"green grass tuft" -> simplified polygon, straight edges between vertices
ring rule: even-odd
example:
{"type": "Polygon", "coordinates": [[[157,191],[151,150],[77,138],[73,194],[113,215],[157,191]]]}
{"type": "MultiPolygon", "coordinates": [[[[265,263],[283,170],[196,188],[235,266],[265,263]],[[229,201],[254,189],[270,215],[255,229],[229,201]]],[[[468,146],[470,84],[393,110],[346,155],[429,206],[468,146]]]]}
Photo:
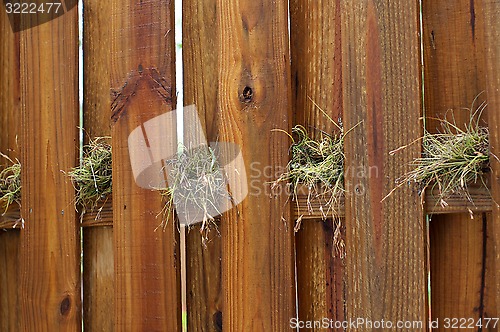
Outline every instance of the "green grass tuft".
{"type": "Polygon", "coordinates": [[[79,166],[72,169],[69,173],[76,190],[76,204],[86,209],[94,209],[99,202],[104,201],[112,191],[112,161],[111,146],[107,141],[108,137],[100,137],[91,141],[88,145],[84,146],[84,155],[79,166]]]}
{"type": "Polygon", "coordinates": [[[3,210],[3,214],[5,214],[10,206],[14,203],[18,203],[20,206],[21,196],[21,164],[17,159],[13,160],[0,152],[0,156],[6,159],[10,162],[10,166],[5,166],[0,172],[0,205],[3,210]]]}
{"type": "MultiPolygon", "coordinates": [[[[340,235],[341,223],[339,219],[334,216],[335,208],[339,199],[345,194],[344,179],[344,164],[345,160],[344,149],[344,143],[346,135],[357,126],[345,132],[340,122],[338,125],[333,119],[311,100],[336,128],[338,133],[325,133],[321,131],[318,138],[312,138],[310,134],[303,126],[299,125],[292,128],[292,134],[286,133],[291,139],[292,143],[289,151],[291,158],[284,173],[272,182],[271,188],[274,189],[283,183],[287,185],[293,201],[298,202],[298,195],[305,185],[307,190],[308,212],[312,212],[311,200],[317,199],[326,203],[319,207],[325,218],[329,217],[333,219],[335,247],[340,254],[340,258],[345,256],[344,243],[340,235]]],[[[303,214],[296,219],[295,231],[299,230],[303,214]]]]}
{"type": "MultiPolygon", "coordinates": [[[[483,174],[489,171],[490,154],[489,147],[489,135],[488,128],[480,125],[481,116],[487,104],[483,102],[476,110],[470,109],[469,121],[462,127],[457,124],[455,120],[438,119],[441,124],[441,131],[437,133],[431,133],[425,130],[422,139],[422,156],[411,163],[412,170],[399,179],[397,186],[388,196],[396,189],[406,183],[417,183],[421,196],[427,188],[432,191],[437,188],[440,204],[446,206],[446,199],[453,195],[459,195],[473,203],[468,191],[468,185],[479,182],[484,185],[483,174]]],[[[405,146],[391,152],[393,154],[408,146],[405,146]]]]}
{"type": "MultiPolygon", "coordinates": [[[[309,191],[309,195],[321,194],[331,196],[330,201],[332,202],[344,193],[344,163],[345,157],[343,148],[345,135],[342,130],[339,135],[322,133],[319,139],[312,139],[307,131],[303,126],[297,125],[292,130],[292,144],[290,148],[291,159],[287,165],[286,170],[278,179],[273,182],[273,187],[275,187],[280,183],[284,182],[292,188],[293,198],[296,199],[299,191],[300,185],[305,185],[309,191]]],[[[331,209],[330,203],[327,209],[331,209]]]]}

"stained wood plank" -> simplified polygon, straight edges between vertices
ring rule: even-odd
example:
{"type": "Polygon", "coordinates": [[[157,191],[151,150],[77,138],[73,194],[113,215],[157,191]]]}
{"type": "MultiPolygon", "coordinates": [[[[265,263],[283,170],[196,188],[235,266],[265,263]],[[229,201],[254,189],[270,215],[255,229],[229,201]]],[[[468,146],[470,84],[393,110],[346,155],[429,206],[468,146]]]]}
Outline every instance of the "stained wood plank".
{"type": "MultiPolygon", "coordinates": [[[[267,2],[255,1],[217,0],[219,27],[219,74],[218,107],[221,125],[220,140],[237,144],[241,150],[249,178],[254,169],[275,174],[286,165],[289,142],[286,136],[271,131],[276,128],[289,130],[290,106],[290,69],[289,65],[287,24],[288,10],[286,1],[267,2]]],[[[294,273],[293,264],[293,226],[285,195],[269,194],[269,180],[263,176],[252,179],[254,187],[250,187],[250,180],[237,176],[243,173],[239,170],[228,175],[230,183],[235,183],[234,192],[239,193],[248,185],[249,194],[241,204],[224,214],[222,218],[223,314],[223,328],[232,331],[289,331],[289,319],[295,315],[294,273]]]]}
{"type": "MultiPolygon", "coordinates": [[[[476,106],[487,98],[485,93],[480,94],[486,87],[485,46],[483,16],[483,1],[423,1],[423,24],[425,108],[427,118],[455,118],[457,125],[463,128],[470,114],[462,108],[470,107],[473,100],[478,96],[476,106]]],[[[430,221],[431,244],[431,309],[433,317],[441,320],[445,317],[478,317],[491,310],[485,300],[485,291],[492,288],[485,282],[492,282],[484,277],[488,260],[477,258],[474,253],[489,256],[486,233],[489,223],[485,215],[479,214],[474,216],[475,223],[471,223],[469,214],[436,216],[430,221]],[[440,239],[446,237],[456,239],[438,244],[434,239],[440,239]],[[445,257],[448,264],[439,264],[445,257]],[[440,287],[445,284],[457,287],[440,287]],[[465,257],[476,257],[476,261],[465,257]]],[[[439,123],[434,120],[427,120],[426,125],[427,129],[432,132],[439,130],[439,123]]],[[[482,116],[482,125],[486,124],[492,109],[489,105],[482,116]]]]}
{"type": "MultiPolygon", "coordinates": [[[[323,133],[331,134],[337,129],[314,104],[315,103],[337,122],[342,116],[342,65],[340,1],[309,1],[295,0],[290,2],[291,41],[292,99],[294,115],[294,124],[303,125],[313,137],[318,137],[323,133]]],[[[335,225],[331,219],[323,221],[320,215],[318,219],[303,222],[295,237],[296,243],[298,310],[300,320],[319,320],[326,318],[342,321],[345,317],[345,274],[344,263],[341,257],[342,253],[336,252],[333,241],[335,225]]],[[[312,218],[307,213],[307,206],[299,203],[302,208],[298,213],[305,213],[306,219],[312,218]]],[[[291,206],[296,209],[297,205],[294,201],[291,206]]],[[[313,210],[321,213],[320,209],[313,210]]],[[[297,218],[297,214],[292,215],[297,218]]]]}
{"type": "MultiPolygon", "coordinates": [[[[431,302],[432,317],[441,321],[446,317],[456,317],[473,318],[477,320],[480,316],[480,306],[481,283],[476,282],[481,276],[481,270],[475,267],[483,267],[483,247],[477,245],[477,237],[482,238],[486,223],[481,214],[475,214],[472,220],[468,214],[448,214],[440,217],[438,222],[430,221],[433,225],[430,230],[431,283],[431,302]],[[457,268],[466,265],[469,269],[460,268],[457,272],[457,268]]],[[[442,325],[439,330],[444,330],[442,325]]]]}
{"type": "Polygon", "coordinates": [[[19,278],[18,268],[19,258],[19,242],[20,232],[17,230],[11,230],[9,231],[0,231],[0,266],[2,266],[2,270],[0,274],[0,329],[3,331],[19,331],[19,314],[20,304],[17,285],[19,278]]]}
{"type": "MultiPolygon", "coordinates": [[[[110,23],[109,16],[111,3],[107,1],[86,0],[83,7],[84,29],[83,33],[84,75],[83,110],[84,114],[84,140],[87,144],[90,138],[111,136],[110,105],[109,91],[110,87],[110,23]]],[[[83,237],[83,320],[84,330],[97,331],[114,331],[114,260],[113,231],[112,227],[87,227],[82,229],[83,237]]],[[[100,224],[104,222],[108,225],[112,225],[113,216],[112,211],[112,204],[111,199],[103,208],[98,217],[96,212],[88,211],[82,220],[82,226],[100,224]]]]}
{"type": "Polygon", "coordinates": [[[221,276],[222,272],[221,259],[221,238],[215,233],[210,234],[210,239],[204,246],[200,232],[200,226],[198,225],[190,228],[187,233],[186,240],[186,249],[187,301],[188,331],[222,331],[222,319],[223,315],[222,306],[222,291],[221,286],[222,280],[221,276]]]}
{"type": "MultiPolygon", "coordinates": [[[[427,291],[425,226],[417,192],[408,187],[402,188],[382,202],[382,198],[393,188],[397,177],[408,170],[408,163],[421,152],[417,143],[399,156],[389,156],[389,151],[413,141],[420,136],[419,118],[421,107],[419,49],[418,30],[419,14],[417,1],[354,1],[343,3],[342,14],[343,84],[345,128],[351,128],[358,125],[345,139],[346,169],[363,169],[366,176],[358,176],[359,172],[350,172],[346,177],[346,187],[351,192],[346,196],[347,282],[347,318],[368,317],[373,320],[402,320],[427,322],[427,291]]],[[[367,331],[372,329],[362,326],[357,331],[367,331]]]]}
{"type": "MultiPolygon", "coordinates": [[[[500,83],[500,2],[485,0],[483,6],[484,14],[485,50],[486,94],[489,107],[488,119],[490,134],[490,145],[491,153],[498,157],[500,153],[500,93],[499,89],[500,83]]],[[[492,158],[491,166],[492,168],[492,194],[494,202],[491,218],[491,224],[489,236],[488,258],[491,263],[488,270],[491,279],[486,286],[489,291],[487,297],[491,299],[484,314],[490,317],[500,317],[500,311],[500,204],[500,163],[496,158],[492,158]],[[497,273],[491,273],[492,270],[497,273]]]]}
{"type": "MultiPolygon", "coordinates": [[[[210,143],[218,140],[217,106],[218,72],[218,36],[217,5],[216,0],[184,0],[183,5],[183,46],[184,102],[185,106],[195,105],[197,112],[184,112],[184,144],[189,147],[204,143],[205,138],[210,143]],[[196,132],[200,122],[203,132],[196,132]]],[[[186,286],[188,319],[187,324],[188,331],[220,331],[222,327],[222,291],[221,240],[219,234],[214,231],[210,234],[210,240],[203,246],[200,232],[200,225],[191,225],[187,233],[186,240],[186,286]]],[[[215,222],[220,229],[220,219],[215,222]]]]}
{"type": "MultiPolygon", "coordinates": [[[[20,60],[22,93],[21,132],[22,196],[21,213],[25,221],[25,227],[21,233],[19,290],[20,294],[20,331],[79,331],[81,327],[80,239],[76,212],[74,208],[74,189],[68,176],[63,174],[76,165],[78,141],[78,16],[76,7],[56,19],[21,32],[20,60]]],[[[37,15],[30,15],[27,19],[37,20],[37,15]]]]}
{"type": "MultiPolygon", "coordinates": [[[[16,137],[20,132],[20,82],[19,59],[19,34],[14,34],[6,14],[2,11],[0,15],[0,67],[0,129],[0,152],[7,154],[12,158],[19,158],[18,147],[16,143],[16,137]]],[[[19,331],[19,300],[17,283],[19,279],[19,230],[12,230],[12,222],[5,219],[1,209],[0,214],[0,225],[8,227],[8,231],[0,230],[0,286],[0,331],[19,331]]],[[[7,165],[7,160],[1,160],[0,165],[7,165]]],[[[20,217],[20,213],[16,213],[16,218],[20,217]]],[[[19,211],[18,206],[12,207],[19,211]]]]}
{"type": "MultiPolygon", "coordinates": [[[[160,195],[149,188],[141,188],[136,184],[132,171],[128,138],[132,131],[147,121],[171,111],[175,104],[175,77],[174,70],[175,56],[173,12],[173,2],[165,0],[143,1],[111,1],[111,34],[110,39],[111,55],[112,119],[113,177],[113,214],[115,261],[115,331],[179,331],[181,326],[180,277],[178,234],[174,220],[169,220],[165,231],[154,231],[162,219],[158,215],[164,206],[160,195]]],[[[147,143],[137,141],[138,149],[175,149],[175,126],[161,129],[162,133],[153,130],[147,132],[147,143]]]]}

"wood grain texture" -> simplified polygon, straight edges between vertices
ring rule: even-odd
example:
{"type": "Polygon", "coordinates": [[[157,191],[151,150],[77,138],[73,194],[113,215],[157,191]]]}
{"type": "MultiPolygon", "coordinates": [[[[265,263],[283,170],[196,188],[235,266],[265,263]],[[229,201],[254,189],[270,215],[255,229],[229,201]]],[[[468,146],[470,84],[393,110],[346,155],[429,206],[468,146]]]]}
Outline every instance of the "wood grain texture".
{"type": "MultiPolygon", "coordinates": [[[[382,198],[393,188],[397,178],[408,170],[408,163],[420,154],[420,146],[415,144],[400,155],[390,156],[389,151],[414,141],[420,134],[419,120],[421,104],[418,22],[418,1],[354,1],[342,3],[342,31],[344,106],[345,128],[351,128],[358,125],[345,139],[346,169],[363,169],[364,173],[352,172],[346,175],[346,213],[347,311],[347,318],[365,317],[375,320],[390,320],[427,321],[427,286],[425,226],[417,192],[409,187],[401,188],[382,202],[382,198]]],[[[360,327],[357,331],[369,331],[368,327],[360,327]]]]}
{"type": "MultiPolygon", "coordinates": [[[[111,3],[107,1],[86,0],[83,13],[84,23],[83,48],[84,60],[84,76],[83,109],[84,137],[85,145],[90,139],[111,135],[111,128],[110,111],[111,105],[109,96],[110,86],[110,23],[109,16],[111,3]]],[[[114,331],[114,323],[114,270],[113,227],[87,227],[82,229],[83,235],[83,318],[84,329],[92,331],[114,331]]],[[[113,216],[111,198],[99,213],[99,218],[95,211],[89,211],[83,216],[81,226],[106,224],[112,226],[113,216]]]]}
{"type": "MultiPolygon", "coordinates": [[[[16,141],[16,137],[20,132],[20,80],[19,57],[19,34],[14,34],[6,14],[3,10],[0,14],[0,126],[0,152],[8,155],[12,158],[19,158],[19,147],[16,141]]],[[[19,331],[19,301],[17,284],[19,279],[19,230],[12,230],[12,222],[0,215],[0,225],[10,228],[6,231],[0,229],[0,331],[19,331]]],[[[8,161],[1,158],[0,165],[7,165],[8,161]]],[[[11,206],[18,211],[19,206],[11,206]]],[[[18,219],[19,213],[15,214],[18,219]]],[[[0,214],[4,213],[3,209],[0,214]]]]}
{"type": "Polygon", "coordinates": [[[0,331],[19,331],[19,315],[20,303],[18,293],[18,287],[15,286],[18,284],[19,276],[18,270],[19,264],[19,242],[20,232],[17,230],[11,230],[7,231],[0,231],[0,265],[2,268],[0,274],[0,331]]]}
{"type": "Polygon", "coordinates": [[[206,244],[206,248],[202,243],[202,238],[200,232],[200,225],[189,228],[186,238],[187,299],[188,327],[188,331],[222,331],[222,293],[221,285],[222,281],[221,250],[221,238],[217,235],[215,231],[210,234],[210,239],[206,244]]]}
{"type": "Polygon", "coordinates": [[[223,329],[231,331],[288,331],[290,318],[295,317],[295,304],[293,254],[293,227],[286,195],[270,192],[269,178],[265,178],[264,171],[269,174],[277,174],[287,164],[288,137],[271,130],[278,128],[289,131],[290,105],[290,72],[287,24],[288,9],[286,1],[267,2],[263,1],[217,0],[219,27],[219,74],[218,107],[221,125],[220,140],[237,144],[241,150],[249,180],[240,178],[241,170],[228,175],[230,183],[238,183],[231,190],[240,194],[244,185],[249,187],[249,194],[242,203],[222,216],[223,316],[223,329]]]}
{"type": "MultiPolygon", "coordinates": [[[[184,143],[187,147],[199,145],[204,138],[209,142],[214,142],[218,140],[218,129],[220,125],[217,120],[218,58],[218,36],[217,5],[216,0],[183,0],[183,48],[184,102],[186,106],[195,105],[197,113],[184,112],[184,143]],[[195,125],[200,121],[203,132],[197,132],[195,125]]],[[[191,225],[187,233],[186,240],[186,286],[188,319],[187,323],[188,331],[222,331],[222,292],[221,239],[216,231],[212,231],[205,248],[202,244],[200,231],[200,225],[191,225]]],[[[215,222],[220,229],[220,219],[215,222]]]]}
{"type": "MultiPolygon", "coordinates": [[[[175,58],[174,41],[173,2],[167,0],[129,1],[111,1],[111,53],[112,121],[113,173],[113,217],[115,257],[115,331],[180,331],[181,325],[180,277],[178,232],[174,220],[169,220],[165,231],[154,229],[161,223],[161,217],[157,217],[164,205],[158,192],[137,186],[133,177],[128,142],[129,134],[137,127],[149,120],[172,110],[175,104],[175,79],[174,68],[175,58]]],[[[165,144],[161,147],[175,149],[175,127],[163,128],[165,134],[148,132],[148,150],[154,144],[165,144]],[[164,143],[159,141],[159,137],[164,137],[164,143]]]]}
{"type": "MultiPolygon", "coordinates": [[[[485,93],[480,94],[486,87],[485,46],[485,29],[483,21],[483,1],[460,0],[462,1],[423,1],[423,24],[425,111],[426,118],[455,118],[457,125],[463,128],[469,117],[469,112],[463,108],[471,107],[474,98],[478,97],[477,105],[488,98],[485,93]]],[[[485,293],[493,288],[488,284],[492,279],[485,279],[485,271],[491,270],[491,260],[485,258],[495,254],[488,251],[491,247],[487,245],[489,232],[494,224],[483,214],[474,215],[477,224],[471,224],[469,214],[434,216],[430,223],[430,232],[434,239],[448,237],[457,239],[439,244],[435,241],[431,243],[431,309],[433,318],[462,317],[464,313],[470,313],[479,318],[492,310],[484,300],[491,295],[485,293]],[[475,261],[466,259],[462,256],[475,257],[474,252],[485,256],[475,261]],[[448,264],[440,264],[434,260],[442,261],[446,257],[448,264]],[[444,284],[457,286],[436,288],[444,284]],[[470,253],[463,251],[466,246],[470,253]]],[[[426,123],[427,129],[433,133],[440,129],[436,121],[430,120],[426,123]]],[[[486,124],[493,109],[490,104],[482,115],[482,125],[486,124]]]]}
{"type": "MultiPolygon", "coordinates": [[[[294,0],[290,2],[292,94],[292,102],[294,114],[294,124],[303,125],[313,137],[320,137],[324,133],[331,134],[336,131],[336,126],[313,104],[315,103],[335,121],[339,123],[342,116],[342,65],[340,1],[312,1],[294,0]]],[[[331,219],[323,221],[320,215],[319,219],[303,222],[300,229],[296,234],[296,250],[298,305],[299,319],[304,320],[319,320],[326,318],[342,321],[345,317],[345,273],[344,264],[333,244],[334,225],[331,219]]],[[[293,202],[291,207],[296,208],[297,204],[293,202]]],[[[303,213],[308,210],[304,205],[303,213]]],[[[319,208],[314,210],[320,212],[319,208]]]]}
{"type": "MultiPolygon", "coordinates": [[[[483,307],[481,295],[482,284],[477,281],[481,280],[482,272],[484,251],[482,246],[477,245],[477,238],[482,238],[487,226],[487,221],[483,218],[483,214],[474,214],[474,220],[468,214],[448,214],[439,217],[438,222],[431,220],[432,226],[430,230],[431,284],[431,301],[432,319],[437,319],[441,321],[446,317],[460,317],[477,319],[481,317],[483,307]]],[[[442,325],[440,330],[445,330],[442,325]]]]}
{"type": "MultiPolygon", "coordinates": [[[[20,58],[22,98],[21,126],[22,202],[21,213],[25,221],[25,228],[21,231],[19,292],[21,304],[20,317],[21,331],[79,331],[81,327],[80,235],[74,203],[75,191],[69,178],[65,173],[76,165],[78,141],[78,16],[76,7],[58,18],[20,33],[20,58]]],[[[37,20],[37,15],[30,15],[28,19],[37,20]]]]}
{"type": "MultiPolygon", "coordinates": [[[[499,1],[483,0],[485,32],[485,50],[486,94],[489,107],[488,119],[490,134],[490,152],[496,156],[500,156],[500,30],[499,26],[500,22],[500,5],[499,1]]],[[[493,244],[487,248],[489,259],[492,263],[489,270],[490,283],[485,286],[490,288],[488,298],[492,299],[484,313],[490,315],[495,314],[497,315],[488,317],[499,317],[500,313],[500,204],[500,162],[495,158],[491,158],[492,176],[492,180],[491,189],[494,202],[491,218],[491,233],[489,233],[489,243],[493,244]],[[491,273],[491,270],[496,271],[496,273],[491,273]]]]}

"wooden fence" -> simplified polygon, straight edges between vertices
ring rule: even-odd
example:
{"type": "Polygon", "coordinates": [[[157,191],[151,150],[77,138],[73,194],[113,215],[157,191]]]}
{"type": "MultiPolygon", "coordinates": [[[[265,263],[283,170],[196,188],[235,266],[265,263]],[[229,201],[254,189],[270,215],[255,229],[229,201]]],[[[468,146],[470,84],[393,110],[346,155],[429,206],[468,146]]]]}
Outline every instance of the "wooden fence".
{"type": "MultiPolygon", "coordinates": [[[[180,331],[182,327],[181,265],[186,266],[187,331],[291,331],[291,319],[347,321],[362,318],[376,322],[422,322],[422,326],[393,327],[397,330],[430,330],[427,322],[439,320],[439,330],[446,330],[446,318],[482,319],[500,317],[500,163],[492,157],[491,197],[484,191],[475,192],[476,205],[453,199],[448,207],[438,208],[429,194],[423,207],[415,188],[406,185],[382,201],[421,150],[418,143],[393,156],[388,152],[414,141],[422,135],[423,114],[428,131],[437,131],[435,118],[445,118],[449,109],[467,108],[478,94],[489,103],[483,118],[489,125],[491,152],[500,157],[500,3],[496,0],[347,1],[301,0],[280,1],[214,0],[182,0],[183,27],[184,105],[196,105],[207,140],[237,143],[242,152],[249,179],[262,190],[217,219],[221,231],[203,248],[197,225],[187,234],[183,262],[178,229],[172,219],[165,231],[155,231],[163,202],[157,193],[136,186],[132,173],[127,138],[133,129],[148,120],[175,109],[176,97],[175,77],[174,4],[169,0],[133,1],[84,0],[84,86],[83,111],[85,138],[111,136],[113,151],[113,196],[97,221],[94,214],[84,217],[82,225],[74,206],[75,190],[65,173],[78,163],[78,8],[69,6],[65,15],[14,34],[5,11],[0,12],[0,151],[22,161],[22,230],[1,219],[0,246],[0,331],[75,331],[83,328],[87,331],[180,331]],[[284,193],[269,195],[269,174],[278,174],[288,162],[289,138],[273,129],[290,130],[295,123],[330,133],[335,129],[312,101],[347,128],[357,127],[345,138],[346,169],[376,170],[376,177],[347,171],[345,181],[347,192],[340,214],[346,257],[334,254],[333,219],[322,220],[319,214],[306,215],[298,232],[293,232],[297,210],[284,193]],[[255,165],[267,170],[252,178],[255,165]]],[[[350,326],[349,331],[387,330],[370,325],[350,326]]],[[[491,325],[472,328],[477,331],[499,331],[491,325]]],[[[197,119],[186,117],[183,122],[187,127],[197,119]]],[[[458,111],[454,113],[459,124],[463,119],[458,111]]]]}

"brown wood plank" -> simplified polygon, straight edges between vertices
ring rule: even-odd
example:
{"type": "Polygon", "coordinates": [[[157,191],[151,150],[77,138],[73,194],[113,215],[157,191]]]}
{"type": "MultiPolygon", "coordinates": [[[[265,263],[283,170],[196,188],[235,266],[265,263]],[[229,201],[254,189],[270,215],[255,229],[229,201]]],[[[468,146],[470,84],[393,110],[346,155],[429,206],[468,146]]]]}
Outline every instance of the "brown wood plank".
{"type": "Polygon", "coordinates": [[[196,225],[191,227],[187,232],[186,243],[187,303],[188,331],[222,331],[222,302],[221,285],[222,281],[221,274],[221,238],[214,231],[210,236],[210,240],[205,244],[206,248],[202,243],[202,237],[200,233],[200,226],[196,225]]]}
{"type": "MultiPolygon", "coordinates": [[[[469,117],[469,113],[462,108],[469,107],[476,96],[486,88],[485,47],[483,17],[483,1],[472,1],[464,0],[456,1],[423,1],[423,25],[425,110],[427,118],[455,118],[457,125],[463,128],[469,117]]],[[[483,221],[486,217],[481,214],[474,215],[475,224],[470,222],[470,214],[434,216],[430,222],[431,246],[431,310],[433,319],[442,319],[446,317],[478,317],[480,310],[492,312],[485,301],[485,290],[492,288],[484,283],[490,282],[484,278],[486,260],[473,256],[478,254],[491,255],[483,249],[488,237],[484,233],[488,228],[483,221]],[[438,244],[435,239],[440,239],[446,237],[454,240],[438,244]],[[457,286],[455,287],[439,287],[444,284],[457,286]],[[464,259],[464,257],[476,257],[475,261],[471,259],[464,259]],[[445,257],[448,263],[440,264],[445,257]]],[[[439,123],[434,120],[428,120],[426,124],[427,129],[432,132],[439,130],[439,123]]],[[[487,120],[492,109],[489,105],[483,115],[483,126],[487,120]]],[[[479,95],[476,107],[488,97],[484,93],[479,95]]]]}
{"type": "Polygon", "coordinates": [[[290,75],[287,25],[288,9],[286,1],[267,2],[257,1],[218,0],[217,6],[219,25],[219,72],[218,109],[221,123],[220,140],[237,144],[241,150],[249,180],[240,178],[241,171],[228,174],[230,183],[238,183],[231,189],[238,193],[242,190],[241,185],[249,184],[249,194],[241,204],[224,214],[222,218],[223,314],[223,328],[232,331],[288,331],[291,318],[295,316],[295,304],[293,254],[293,227],[286,195],[271,194],[269,182],[274,179],[265,178],[262,172],[277,174],[287,164],[288,137],[271,130],[278,128],[288,131],[291,111],[290,96],[290,75]],[[252,178],[253,172],[259,169],[262,177],[252,178]]]}
{"type": "MultiPolygon", "coordinates": [[[[157,216],[164,207],[160,195],[149,188],[142,188],[137,185],[133,176],[128,139],[132,131],[157,116],[166,114],[175,107],[175,59],[173,2],[164,0],[142,1],[129,0],[125,1],[112,1],[110,13],[111,21],[111,59],[112,115],[113,181],[113,217],[115,257],[115,331],[179,331],[181,327],[180,275],[178,231],[174,221],[169,219],[165,231],[155,230],[162,218],[157,216]]],[[[148,142],[132,141],[143,151],[160,146],[175,149],[175,126],[162,129],[163,134],[154,130],[146,132],[148,142]]]]}
{"type": "Polygon", "coordinates": [[[477,321],[481,312],[481,283],[477,283],[482,277],[483,255],[483,247],[477,244],[477,238],[482,238],[486,222],[483,218],[483,214],[474,214],[474,220],[468,214],[449,214],[440,216],[438,222],[431,220],[430,237],[431,277],[431,309],[432,319],[441,321],[440,330],[444,330],[444,317],[473,318],[477,321]],[[462,268],[465,264],[469,268],[462,268]]]}
{"type": "MultiPolygon", "coordinates": [[[[26,223],[21,235],[19,280],[21,331],[80,331],[81,325],[80,239],[76,212],[74,208],[74,189],[68,176],[63,174],[76,165],[78,138],[78,11],[75,7],[59,18],[20,32],[20,58],[22,98],[21,134],[22,194],[21,213],[26,223]]],[[[37,20],[38,15],[31,15],[26,19],[37,20]]]]}
{"type": "Polygon", "coordinates": [[[19,242],[20,232],[17,230],[10,230],[8,231],[0,231],[0,266],[2,267],[0,275],[0,330],[5,331],[19,331],[19,312],[20,306],[18,292],[19,271],[18,269],[19,255],[19,242]]]}
{"type": "MultiPolygon", "coordinates": [[[[20,82],[19,59],[19,34],[14,34],[6,14],[2,11],[0,15],[0,113],[0,152],[7,154],[12,158],[19,158],[18,151],[19,147],[16,143],[16,137],[20,132],[20,82]]],[[[11,220],[7,220],[1,215],[5,212],[0,209],[0,227],[8,227],[7,231],[0,230],[0,331],[19,331],[19,319],[18,275],[19,267],[19,231],[11,229],[13,224],[11,220]]],[[[8,160],[0,158],[0,165],[8,165],[8,160]]],[[[11,207],[20,210],[17,204],[11,207]]],[[[18,219],[21,213],[16,213],[18,219]]]]}
{"type": "MultiPolygon", "coordinates": [[[[491,153],[498,157],[500,153],[500,93],[499,89],[500,83],[500,2],[484,0],[485,49],[486,94],[489,107],[488,119],[490,134],[490,145],[491,153]]],[[[491,225],[489,235],[489,243],[493,245],[488,247],[488,259],[493,263],[490,266],[490,283],[487,283],[486,289],[490,288],[487,297],[491,299],[487,309],[485,311],[485,315],[497,315],[492,317],[500,317],[500,311],[500,204],[500,163],[497,158],[492,158],[491,166],[492,168],[492,180],[491,189],[494,202],[491,218],[491,225]],[[491,273],[492,268],[497,273],[491,273]]]]}
{"type": "MultiPolygon", "coordinates": [[[[111,3],[107,1],[86,0],[83,7],[84,29],[83,41],[84,67],[84,91],[83,96],[84,126],[84,140],[86,144],[92,138],[111,135],[110,106],[109,92],[110,88],[110,23],[109,16],[111,3]]],[[[83,235],[83,318],[84,329],[92,331],[114,331],[114,266],[113,233],[112,227],[87,227],[82,229],[83,235]]],[[[112,203],[110,199],[100,213],[98,219],[96,212],[87,212],[82,220],[82,226],[101,224],[112,225],[112,203]]]]}
{"type": "MultiPolygon", "coordinates": [[[[414,141],[420,134],[420,118],[421,103],[419,49],[420,45],[418,37],[419,23],[418,1],[353,1],[343,3],[342,14],[342,30],[344,105],[345,128],[351,128],[358,125],[345,139],[346,169],[351,170],[346,176],[346,187],[349,192],[346,197],[347,309],[347,318],[365,317],[373,320],[410,321],[427,321],[427,290],[425,225],[416,190],[407,186],[396,191],[383,202],[382,198],[394,187],[396,179],[408,170],[408,163],[421,152],[417,143],[404,151],[402,155],[390,156],[389,151],[414,141]]],[[[371,331],[367,326],[358,326],[357,331],[371,331]]]]}
{"type": "MultiPolygon", "coordinates": [[[[331,135],[337,129],[314,104],[315,103],[337,122],[342,115],[342,73],[341,24],[340,1],[313,1],[294,0],[290,2],[291,42],[292,100],[294,113],[294,124],[301,124],[314,136],[320,136],[322,131],[331,135]]],[[[319,219],[303,222],[295,237],[296,247],[298,306],[299,320],[319,320],[326,318],[342,321],[345,317],[345,271],[343,262],[333,243],[334,225],[331,219],[323,221],[320,215],[319,219]]],[[[299,212],[305,213],[309,219],[307,206],[301,206],[299,212]]],[[[292,207],[296,210],[297,202],[292,202],[292,207]]],[[[319,209],[313,210],[322,213],[319,209]]],[[[297,218],[297,214],[292,215],[297,218]]]]}
{"type": "MultiPolygon", "coordinates": [[[[218,138],[217,107],[218,71],[218,40],[217,5],[216,0],[183,0],[183,42],[184,106],[196,105],[197,113],[185,112],[184,117],[184,144],[189,147],[201,143],[200,140],[205,139],[209,142],[215,142],[218,138]],[[203,133],[197,132],[195,126],[199,120],[203,133]]],[[[188,331],[220,331],[222,327],[222,300],[221,285],[222,277],[221,254],[221,240],[216,231],[210,234],[210,240],[203,246],[200,232],[200,225],[191,225],[187,233],[186,240],[186,261],[187,325],[188,331]]],[[[217,218],[216,223],[220,229],[220,223],[217,218]]]]}

